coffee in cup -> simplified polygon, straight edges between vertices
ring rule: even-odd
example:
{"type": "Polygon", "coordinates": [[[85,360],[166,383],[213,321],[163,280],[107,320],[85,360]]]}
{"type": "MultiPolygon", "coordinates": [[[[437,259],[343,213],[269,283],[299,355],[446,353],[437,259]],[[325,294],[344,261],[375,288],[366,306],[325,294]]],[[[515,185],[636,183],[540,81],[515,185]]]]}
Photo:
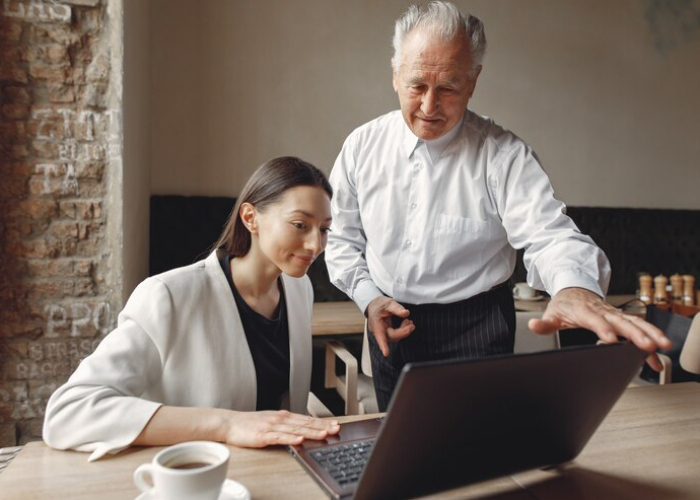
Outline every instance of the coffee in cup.
{"type": "Polygon", "coordinates": [[[230,452],[227,447],[218,443],[204,441],[183,442],[164,449],[153,458],[152,462],[139,466],[134,473],[134,482],[141,491],[151,493],[160,500],[218,500],[227,472],[230,452]]]}

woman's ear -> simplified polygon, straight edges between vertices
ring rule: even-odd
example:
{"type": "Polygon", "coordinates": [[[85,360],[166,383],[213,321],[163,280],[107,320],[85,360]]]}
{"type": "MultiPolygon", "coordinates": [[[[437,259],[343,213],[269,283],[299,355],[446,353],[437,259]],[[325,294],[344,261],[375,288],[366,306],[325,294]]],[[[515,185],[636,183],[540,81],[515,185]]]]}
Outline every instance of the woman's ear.
{"type": "Polygon", "coordinates": [[[239,211],[239,215],[242,221],[244,226],[248,229],[251,234],[257,234],[257,228],[256,219],[257,213],[254,206],[248,202],[241,204],[239,211]]]}

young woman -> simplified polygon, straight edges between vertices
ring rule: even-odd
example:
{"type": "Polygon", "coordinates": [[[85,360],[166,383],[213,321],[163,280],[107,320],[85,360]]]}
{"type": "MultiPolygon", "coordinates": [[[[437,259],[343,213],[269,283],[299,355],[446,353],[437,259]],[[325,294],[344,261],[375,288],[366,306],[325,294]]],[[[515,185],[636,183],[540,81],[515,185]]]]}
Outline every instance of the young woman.
{"type": "Polygon", "coordinates": [[[331,188],[322,172],[296,157],[280,157],[260,166],[245,186],[214,251],[206,260],[147,279],[136,288],[118,319],[118,325],[49,400],[44,425],[44,440],[54,448],[93,452],[90,461],[133,445],[164,445],[191,440],[212,440],[240,446],[261,447],[272,444],[296,444],[305,439],[322,439],[339,431],[338,423],[305,416],[311,373],[311,321],[313,293],[306,271],[325,246],[331,220],[330,207],[331,188]]]}

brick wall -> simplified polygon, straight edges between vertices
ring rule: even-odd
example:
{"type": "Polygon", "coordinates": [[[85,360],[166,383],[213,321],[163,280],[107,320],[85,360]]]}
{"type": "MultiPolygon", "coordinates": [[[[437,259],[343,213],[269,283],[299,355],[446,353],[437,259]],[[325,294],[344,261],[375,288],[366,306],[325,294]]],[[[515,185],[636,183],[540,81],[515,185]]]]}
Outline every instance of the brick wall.
{"type": "Polygon", "coordinates": [[[0,447],[39,438],[47,399],[114,325],[120,304],[120,269],[109,224],[120,223],[120,189],[110,171],[121,166],[120,109],[121,68],[114,69],[114,30],[106,0],[43,1],[33,0],[0,0],[0,437],[0,447]]]}

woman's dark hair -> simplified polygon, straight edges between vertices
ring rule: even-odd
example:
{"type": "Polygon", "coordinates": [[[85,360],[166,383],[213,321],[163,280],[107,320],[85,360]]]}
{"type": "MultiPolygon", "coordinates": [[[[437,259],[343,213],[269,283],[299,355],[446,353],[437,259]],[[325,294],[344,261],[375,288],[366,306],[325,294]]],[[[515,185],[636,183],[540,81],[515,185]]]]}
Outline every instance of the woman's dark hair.
{"type": "Polygon", "coordinates": [[[230,215],[223,231],[215,245],[215,249],[221,248],[234,257],[243,257],[249,252],[251,245],[251,237],[250,233],[243,223],[239,215],[240,206],[244,203],[250,203],[259,211],[264,211],[266,207],[278,201],[287,190],[299,186],[316,186],[321,188],[332,198],[332,189],[323,172],[311,164],[296,157],[287,156],[273,159],[260,166],[253,174],[244,187],[230,215]]]}

